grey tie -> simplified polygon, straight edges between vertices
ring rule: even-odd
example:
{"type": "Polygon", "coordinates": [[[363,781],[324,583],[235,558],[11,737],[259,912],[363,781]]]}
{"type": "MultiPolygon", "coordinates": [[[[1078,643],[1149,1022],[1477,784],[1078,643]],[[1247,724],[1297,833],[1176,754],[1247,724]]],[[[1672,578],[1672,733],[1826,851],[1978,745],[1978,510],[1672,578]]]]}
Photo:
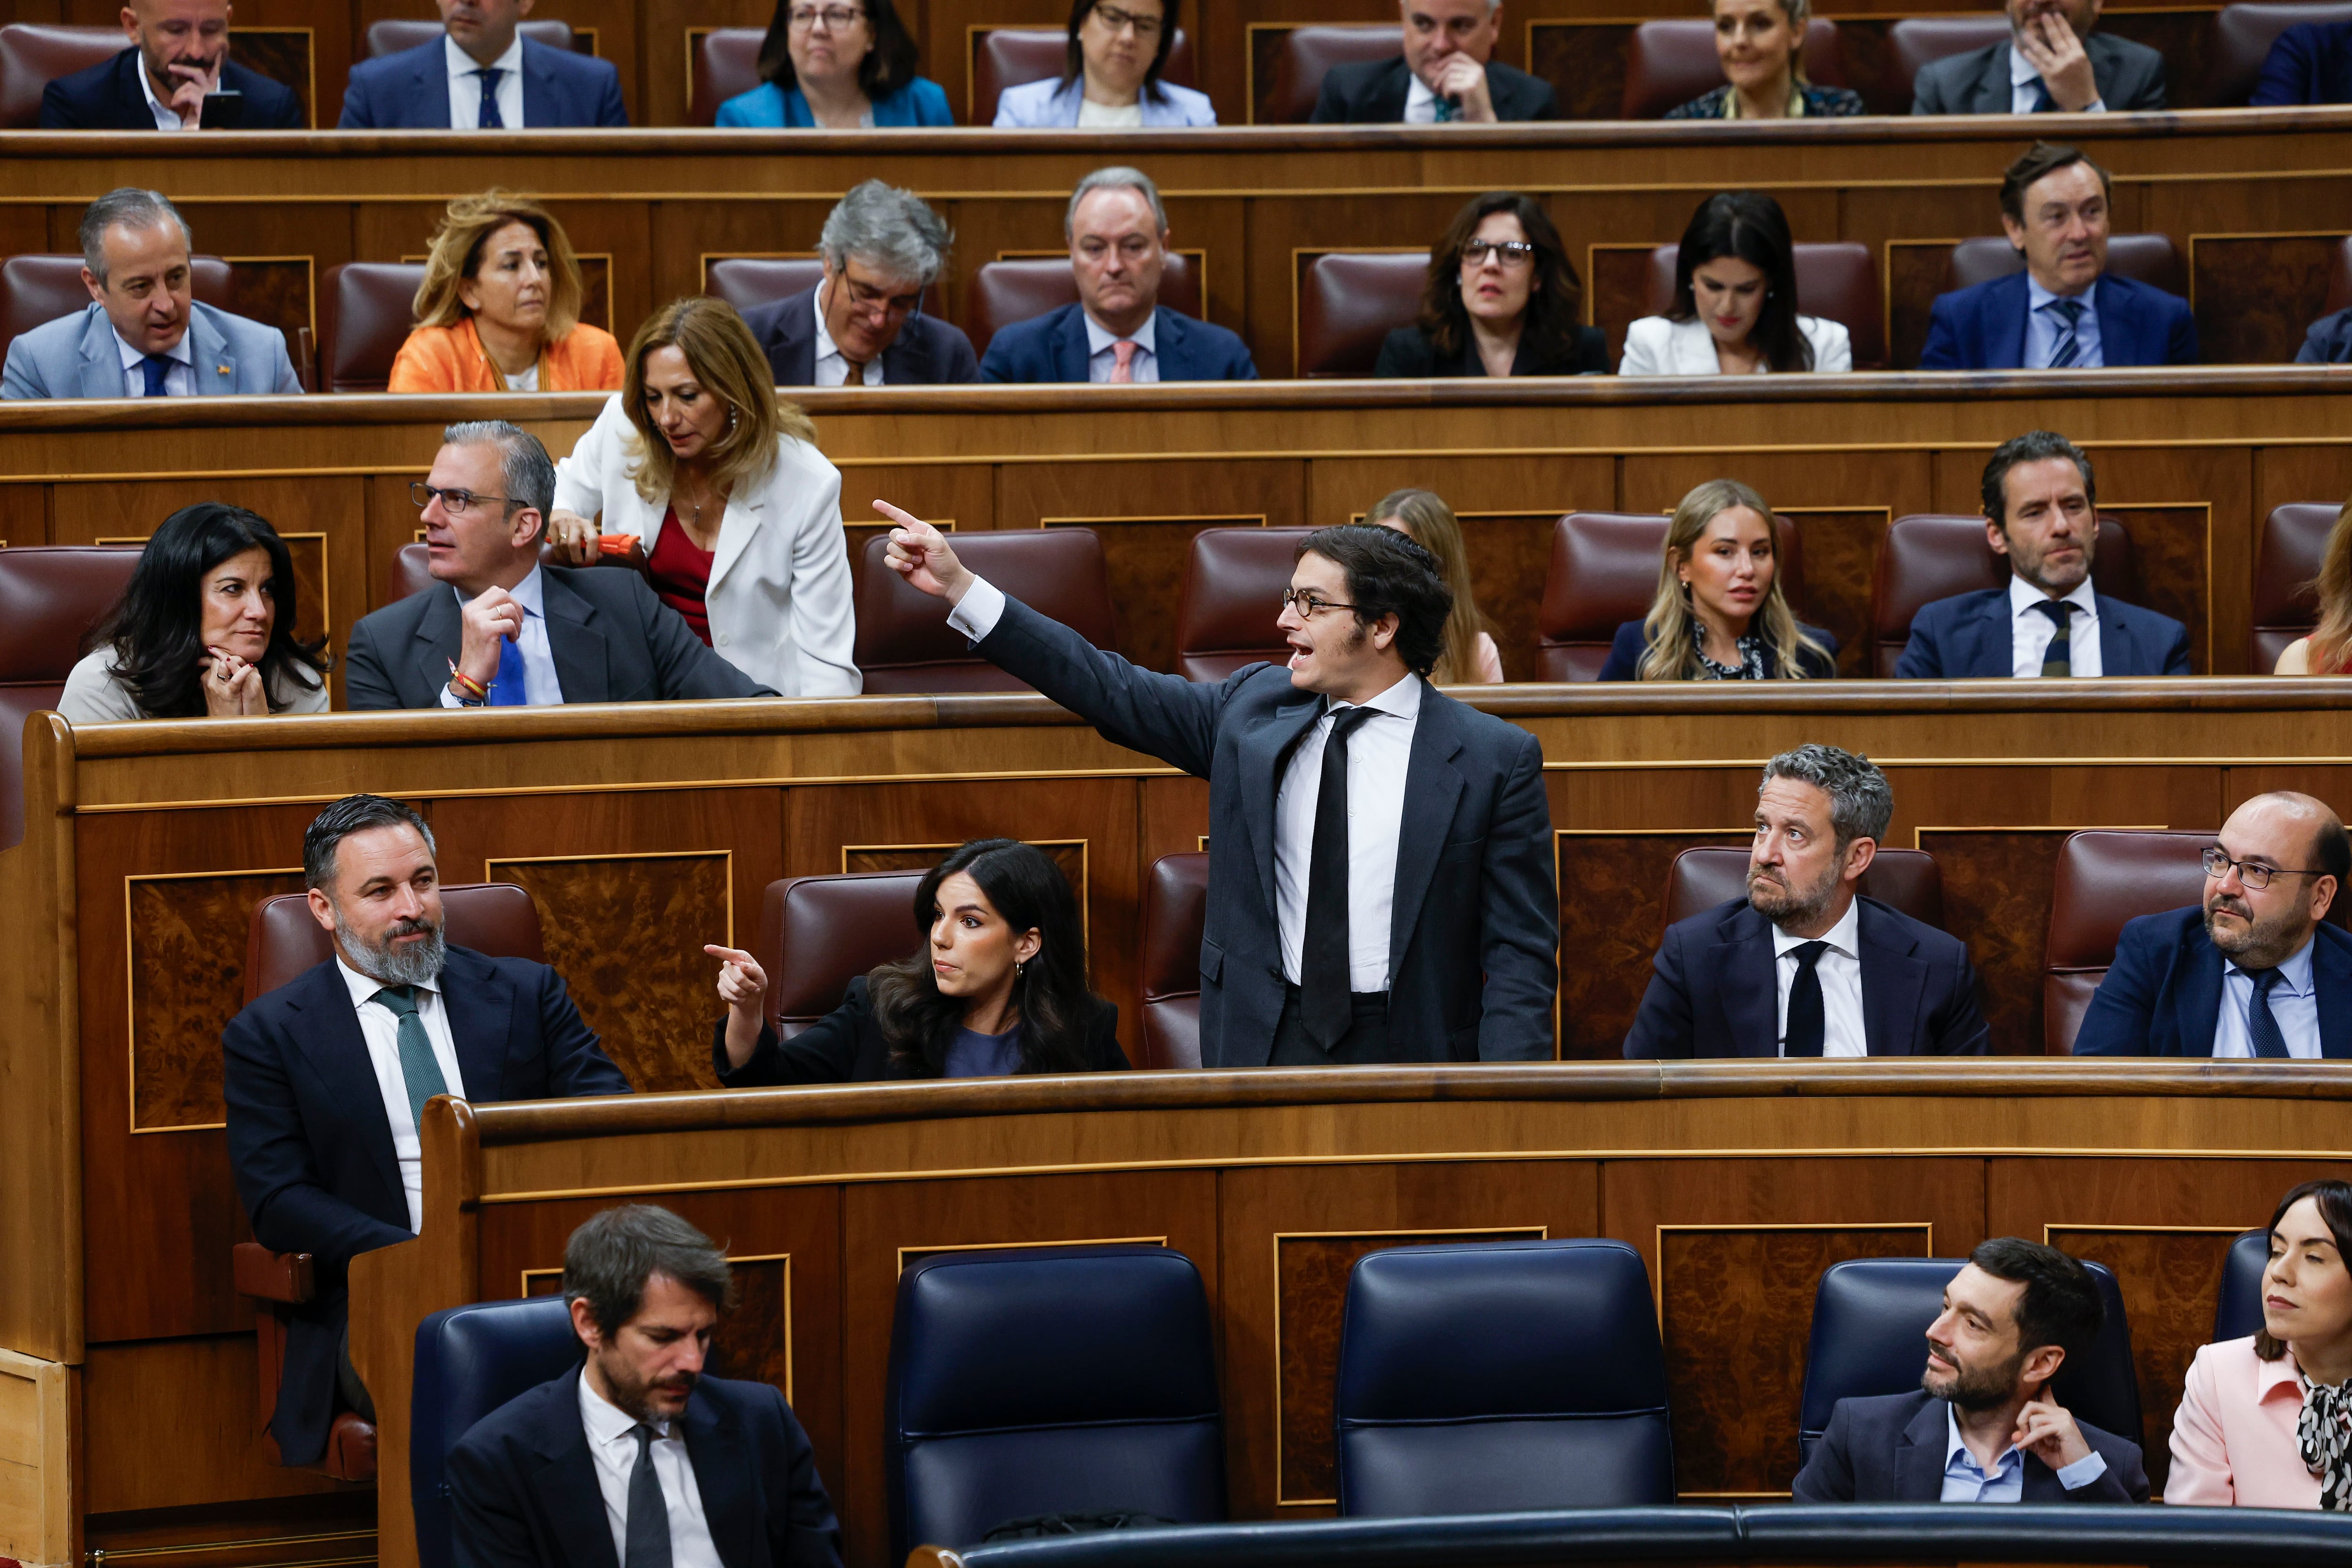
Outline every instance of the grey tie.
{"type": "Polygon", "coordinates": [[[665,1495],[651,1458],[650,1446],[656,1436],[650,1426],[640,1424],[632,1428],[640,1448],[630,1476],[623,1568],[671,1568],[672,1550],[665,1495]]]}
{"type": "Polygon", "coordinates": [[[396,1015],[398,1057],[415,1124],[421,1134],[423,1108],[429,1098],[449,1092],[419,1013],[414,986],[385,986],[372,998],[396,1015]]]}

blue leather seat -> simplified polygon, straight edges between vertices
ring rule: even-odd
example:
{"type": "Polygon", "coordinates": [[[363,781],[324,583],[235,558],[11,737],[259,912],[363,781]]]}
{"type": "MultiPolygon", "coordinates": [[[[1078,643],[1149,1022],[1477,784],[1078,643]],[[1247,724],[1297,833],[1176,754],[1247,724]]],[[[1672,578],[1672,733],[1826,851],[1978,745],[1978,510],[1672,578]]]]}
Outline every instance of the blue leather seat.
{"type": "Polygon", "coordinates": [[[2225,1258],[2215,1310],[2212,1338],[2216,1343],[2251,1336],[2263,1329],[2262,1282],[2270,1255],[2270,1239],[2267,1228],[2247,1230],[2235,1238],[2225,1258]]]}
{"type": "MultiPolygon", "coordinates": [[[[1968,1262],[1960,1258],[1868,1258],[1838,1263],[1824,1272],[1818,1287],[1810,1335],[1800,1415],[1800,1465],[1809,1458],[1840,1399],[1907,1393],[1919,1387],[1926,1359],[1925,1334],[1941,1310],[1942,1290],[1968,1262]]],[[[2105,1322],[2099,1338],[2083,1358],[2069,1358],[2053,1382],[2055,1398],[2080,1419],[2135,1443],[2144,1443],[2142,1415],[2126,1314],[2116,1278],[2104,1265],[2084,1260],[2105,1302],[2105,1322]]]]}
{"type": "Polygon", "coordinates": [[[1181,1523],[1223,1521],[1226,1512],[1222,1417],[1209,1308],[1198,1269],[1181,1251],[1146,1244],[948,1253],[917,1261],[899,1276],[884,1415],[893,1563],[918,1545],[966,1548],[1008,1520],[1051,1513],[1142,1512],[1181,1523]]]}
{"type": "Polygon", "coordinates": [[[437,1312],[424,1320],[416,1332],[412,1395],[410,1456],[412,1497],[421,1568],[451,1568],[454,1557],[445,1458],[473,1425],[513,1398],[580,1365],[583,1353],[565,1302],[557,1296],[471,1304],[437,1312]]]}
{"type": "Polygon", "coordinates": [[[1340,1513],[1352,1516],[1421,1516],[1674,1503],[1675,1491],[1665,1372],[1653,1297],[1641,1255],[1622,1241],[1582,1239],[1412,1247],[1367,1254],[1354,1265],[1346,1301],[1335,1402],[1340,1513]]]}

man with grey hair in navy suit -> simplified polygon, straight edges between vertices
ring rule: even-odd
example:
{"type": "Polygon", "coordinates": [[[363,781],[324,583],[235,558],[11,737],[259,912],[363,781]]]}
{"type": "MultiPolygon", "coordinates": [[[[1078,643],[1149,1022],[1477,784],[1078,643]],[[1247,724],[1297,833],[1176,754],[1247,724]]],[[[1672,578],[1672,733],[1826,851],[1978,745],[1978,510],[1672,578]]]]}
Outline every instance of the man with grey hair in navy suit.
{"type": "Polygon", "coordinates": [[[944,268],[952,237],[948,223],[912,192],[869,179],[852,188],[828,215],[818,239],[824,274],[820,283],[780,301],[746,310],[742,316],[768,358],[777,385],[838,387],[975,383],[981,372],[970,341],[958,327],[923,313],[921,298],[944,268]]]}

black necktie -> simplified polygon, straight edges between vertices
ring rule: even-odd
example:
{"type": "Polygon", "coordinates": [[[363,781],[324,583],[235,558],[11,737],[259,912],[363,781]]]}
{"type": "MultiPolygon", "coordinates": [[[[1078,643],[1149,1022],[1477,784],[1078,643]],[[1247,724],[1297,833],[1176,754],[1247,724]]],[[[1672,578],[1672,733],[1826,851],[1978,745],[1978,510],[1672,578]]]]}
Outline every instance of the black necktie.
{"type": "Polygon", "coordinates": [[[671,1568],[672,1547],[664,1493],[649,1451],[655,1434],[649,1426],[640,1424],[632,1430],[639,1444],[639,1453],[630,1475],[623,1568],[671,1568]]]}
{"type": "Polygon", "coordinates": [[[1803,1057],[1819,1058],[1823,1054],[1825,1033],[1825,1007],[1817,965],[1830,945],[1824,941],[1815,939],[1794,948],[1798,967],[1790,990],[1783,1055],[1789,1058],[1803,1057]]]}
{"type": "Polygon", "coordinates": [[[1310,1038],[1328,1051],[1346,1035],[1352,1016],[1349,952],[1348,742],[1352,732],[1373,710],[1359,706],[1340,712],[1334,720],[1322,754],[1317,808],[1311,841],[1307,897],[1301,961],[1301,1019],[1310,1038]]]}
{"type": "Polygon", "coordinates": [[[481,97],[477,128],[484,130],[505,128],[497,101],[498,84],[504,72],[497,68],[485,68],[476,72],[481,79],[481,97]]]}
{"type": "Polygon", "coordinates": [[[2248,1021],[2248,1031],[2252,1053],[2255,1058],[2284,1059],[2290,1057],[2281,1028],[2270,1006],[2267,994],[2282,977],[2276,968],[2250,972],[2252,988],[2248,1021]]]}
{"type": "Polygon", "coordinates": [[[2041,675],[2044,678],[2072,678],[2070,629],[2072,615],[2077,607],[2069,601],[2046,599],[2034,603],[2033,608],[2048,616],[2054,623],[2055,630],[2045,650],[2041,675]]]}

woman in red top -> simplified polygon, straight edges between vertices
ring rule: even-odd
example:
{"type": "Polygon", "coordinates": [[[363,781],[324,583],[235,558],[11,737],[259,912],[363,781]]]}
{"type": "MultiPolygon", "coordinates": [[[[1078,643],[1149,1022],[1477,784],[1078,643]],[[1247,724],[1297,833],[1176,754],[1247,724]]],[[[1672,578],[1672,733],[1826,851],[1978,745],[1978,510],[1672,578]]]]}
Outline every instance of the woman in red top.
{"type": "Polygon", "coordinates": [[[2341,675],[2352,673],[2352,502],[2347,503],[2330,531],[2315,584],[2320,616],[2313,632],[2284,647],[2275,666],[2274,675],[2341,675]]]}

